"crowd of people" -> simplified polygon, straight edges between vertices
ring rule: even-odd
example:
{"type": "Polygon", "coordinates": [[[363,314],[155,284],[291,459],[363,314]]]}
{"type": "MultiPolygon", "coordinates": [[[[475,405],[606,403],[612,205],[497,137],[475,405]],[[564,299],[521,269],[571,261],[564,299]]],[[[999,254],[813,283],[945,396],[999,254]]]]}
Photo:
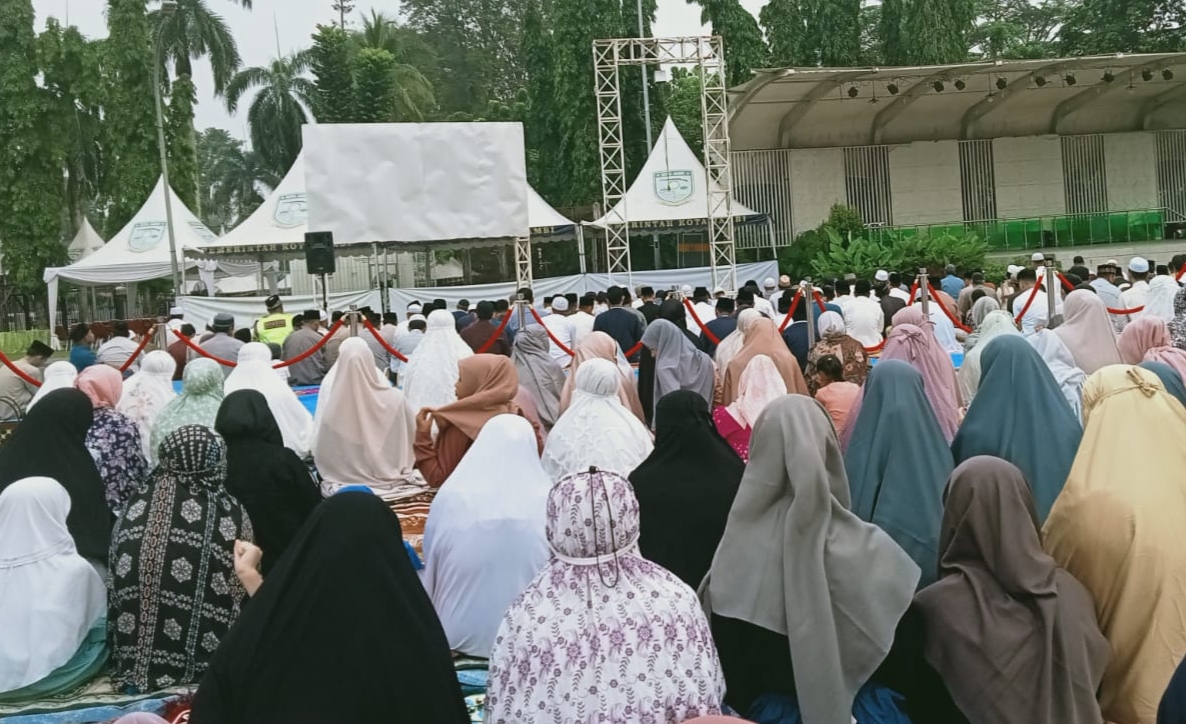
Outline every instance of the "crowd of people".
{"type": "MultiPolygon", "coordinates": [[[[1051,289],[1040,255],[998,285],[952,267],[928,281],[885,271],[804,290],[787,276],[725,290],[622,288],[536,300],[527,288],[510,300],[413,303],[400,316],[363,310],[356,325],[317,310],[287,316],[278,297],[267,300],[268,315],[244,330],[220,313],[201,338],[183,318],[169,322],[181,337],[167,349],[142,348],[120,329],[95,353],[89,329],[72,330],[70,361],[50,363],[31,390],[27,414],[0,453],[0,704],[62,695],[106,672],[122,693],[195,690],[190,723],[470,722],[454,665],[457,656],[487,660],[484,721],[501,723],[741,721],[763,724],[1186,724],[1186,596],[1186,497],[1179,476],[1186,460],[1186,289],[1175,280],[1186,255],[1160,268],[1142,257],[1120,264],[1069,268],[1051,289]],[[292,387],[319,385],[316,413],[309,414],[292,387]]],[[[36,346],[23,361],[30,376],[51,356],[36,346]]]]}

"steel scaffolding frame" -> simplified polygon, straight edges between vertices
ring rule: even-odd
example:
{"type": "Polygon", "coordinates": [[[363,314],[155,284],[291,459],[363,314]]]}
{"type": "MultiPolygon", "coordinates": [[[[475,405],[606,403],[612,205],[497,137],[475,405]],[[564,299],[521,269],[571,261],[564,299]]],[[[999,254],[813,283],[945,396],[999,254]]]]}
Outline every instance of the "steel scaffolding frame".
{"type": "Polygon", "coordinates": [[[625,162],[619,69],[623,66],[678,65],[695,64],[702,80],[701,108],[704,133],[704,160],[707,196],[706,220],[710,243],[713,284],[731,292],[736,289],[734,222],[732,211],[732,181],[725,68],[722,40],[719,36],[706,37],[626,38],[597,40],[593,42],[599,144],[602,178],[603,205],[606,210],[606,245],[609,277],[625,273],[629,282],[632,271],[629,244],[629,209],[618,209],[628,190],[625,162]]]}

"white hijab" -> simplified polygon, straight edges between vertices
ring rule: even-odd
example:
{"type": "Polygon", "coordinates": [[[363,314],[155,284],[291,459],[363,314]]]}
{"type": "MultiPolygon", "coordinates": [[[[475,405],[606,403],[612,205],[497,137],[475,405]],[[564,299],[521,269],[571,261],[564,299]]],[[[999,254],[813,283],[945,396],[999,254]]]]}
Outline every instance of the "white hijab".
{"type": "MultiPolygon", "coordinates": [[[[726,408],[730,415],[741,425],[746,428],[751,428],[762,411],[772,401],[787,394],[787,387],[785,381],[770,357],[760,354],[751,359],[741,375],[736,400],[726,408]]],[[[831,314],[840,320],[841,330],[844,322],[838,313],[829,312],[821,317],[831,314]]]]}
{"type": "Polygon", "coordinates": [[[16,481],[0,493],[0,692],[12,691],[41,680],[72,658],[96,622],[106,614],[106,590],[103,582],[92,566],[79,555],[66,524],[71,505],[70,496],[57,481],[44,477],[31,477],[16,481]]]}
{"type": "Polygon", "coordinates": [[[311,442],[312,452],[322,479],[322,493],[327,497],[348,485],[365,485],[387,502],[393,502],[421,493],[426,489],[422,476],[414,469],[413,439],[415,431],[415,418],[402,393],[376,376],[373,356],[368,346],[361,338],[354,337],[343,341],[335,368],[339,372],[330,395],[321,391],[311,442]]]}
{"type": "Polygon", "coordinates": [[[504,413],[489,420],[432,502],[424,533],[425,567],[420,576],[443,626],[452,651],[488,658],[503,614],[550,559],[545,529],[547,497],[552,483],[541,466],[534,429],[523,417],[504,413]]]}
{"type": "Polygon", "coordinates": [[[1156,276],[1149,284],[1146,298],[1142,315],[1154,316],[1168,322],[1172,321],[1175,317],[1173,305],[1174,298],[1181,288],[1172,276],[1156,276]]]}
{"type": "Polygon", "coordinates": [[[33,409],[34,405],[45,396],[54,390],[73,387],[78,375],[78,371],[73,364],[67,361],[58,361],[52,363],[45,368],[43,381],[26,407],[26,411],[33,409]]]}
{"type": "Polygon", "coordinates": [[[620,372],[614,363],[598,358],[585,361],[578,369],[571,404],[560,417],[548,437],[542,458],[542,466],[553,482],[566,475],[588,470],[591,465],[627,476],[652,452],[653,444],[650,434],[634,414],[622,404],[618,396],[620,372]]]}
{"type": "Polygon", "coordinates": [[[140,430],[142,445],[146,459],[152,467],[157,461],[151,443],[151,432],[158,416],[165,406],[177,396],[172,380],[176,370],[176,361],[167,351],[155,350],[147,354],[142,360],[140,370],[124,382],[122,395],[115,408],[136,423],[140,430]]]}
{"type": "Polygon", "coordinates": [[[1077,367],[1073,356],[1069,349],[1053,331],[1044,328],[1028,338],[1031,345],[1037,350],[1052,373],[1068,403],[1078,418],[1082,421],[1082,395],[1087,376],[1083,370],[1077,367]]]}
{"type": "Polygon", "coordinates": [[[752,322],[761,318],[762,314],[752,309],[745,309],[739,315],[736,329],[724,338],[718,346],[714,356],[718,373],[723,376],[730,362],[737,356],[744,344],[744,334],[752,322]]]}
{"type": "Polygon", "coordinates": [[[313,425],[313,417],[288,386],[275,373],[270,349],[265,344],[252,342],[244,345],[239,350],[238,363],[224,381],[224,394],[228,395],[236,390],[253,389],[263,394],[282,434],[284,445],[302,458],[308,457],[311,445],[310,441],[313,425]]]}
{"type": "Polygon", "coordinates": [[[414,413],[426,407],[439,407],[456,401],[456,384],[459,377],[458,362],[473,355],[473,351],[456,332],[456,321],[448,310],[434,310],[428,317],[427,330],[403,370],[403,390],[414,413]]]}

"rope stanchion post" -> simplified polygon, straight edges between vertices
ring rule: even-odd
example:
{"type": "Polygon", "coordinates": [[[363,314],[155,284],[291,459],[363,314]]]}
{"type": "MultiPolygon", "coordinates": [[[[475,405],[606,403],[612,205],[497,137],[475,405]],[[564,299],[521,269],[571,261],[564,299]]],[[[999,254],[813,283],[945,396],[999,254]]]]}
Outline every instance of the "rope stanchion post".
{"type": "Polygon", "coordinates": [[[919,268],[918,278],[916,284],[921,293],[920,303],[923,314],[929,316],[929,281],[926,267],[919,268]]]}
{"type": "Polygon", "coordinates": [[[168,333],[168,326],[166,318],[162,317],[158,317],[155,329],[157,339],[155,344],[159,350],[166,350],[169,344],[168,333]]]}
{"type": "Polygon", "coordinates": [[[359,312],[356,304],[351,304],[349,308],[350,326],[350,337],[358,337],[359,321],[359,312]]]}
{"type": "Polygon", "coordinates": [[[1056,314],[1057,290],[1055,286],[1056,273],[1055,262],[1055,258],[1053,254],[1046,254],[1044,257],[1045,271],[1045,278],[1044,282],[1047,298],[1048,313],[1047,320],[1047,325],[1053,319],[1056,314]]]}
{"type": "Polygon", "coordinates": [[[814,349],[816,342],[816,326],[813,322],[814,316],[810,308],[811,304],[814,302],[813,295],[814,289],[810,278],[805,278],[800,283],[800,295],[807,300],[807,315],[806,313],[807,325],[808,349],[814,349]]]}
{"type": "Polygon", "coordinates": [[[514,302],[518,319],[518,331],[523,331],[526,327],[526,312],[527,302],[522,293],[517,293],[514,302]]]}

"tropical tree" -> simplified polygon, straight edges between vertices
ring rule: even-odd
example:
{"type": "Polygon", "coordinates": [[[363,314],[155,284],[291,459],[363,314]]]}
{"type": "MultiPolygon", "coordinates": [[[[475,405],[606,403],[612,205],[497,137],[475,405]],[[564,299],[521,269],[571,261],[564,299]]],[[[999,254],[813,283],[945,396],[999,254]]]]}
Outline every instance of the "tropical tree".
{"type": "Polygon", "coordinates": [[[176,76],[193,76],[192,61],[207,59],[213,75],[215,93],[221,95],[242,63],[234,36],[223,18],[209,8],[204,0],[177,0],[177,8],[170,16],[163,17],[158,9],[149,13],[150,26],[160,33],[161,52],[166,63],[171,63],[176,76]]]}
{"type": "Polygon", "coordinates": [[[826,0],[819,3],[808,30],[808,37],[812,39],[818,48],[820,65],[827,67],[844,67],[857,65],[860,61],[861,51],[861,0],[826,0]]]}
{"type": "Polygon", "coordinates": [[[1080,55],[1125,52],[1171,52],[1186,49],[1186,5],[1180,0],[1071,0],[1064,23],[1059,30],[1059,46],[1063,54],[1080,55]]]}
{"type": "Polygon", "coordinates": [[[973,0],[913,0],[906,7],[903,25],[903,46],[907,62],[918,65],[937,65],[963,62],[968,59],[969,49],[968,37],[973,27],[975,12],[973,0]]]}
{"type": "MultiPolygon", "coordinates": [[[[714,35],[719,35],[723,39],[727,81],[730,86],[738,85],[747,81],[752,77],[752,70],[768,65],[768,51],[757,21],[737,0],[688,0],[698,2],[702,9],[701,22],[710,25],[714,35]]],[[[825,0],[825,2],[840,2],[840,0],[825,0]]]]}
{"type": "Polygon", "coordinates": [[[771,0],[760,10],[759,20],[769,43],[770,57],[770,65],[777,67],[807,66],[815,63],[807,33],[809,6],[805,0],[771,0]]]}
{"type": "Polygon", "coordinates": [[[313,55],[306,49],[273,60],[268,66],[247,68],[235,74],[226,87],[224,95],[228,112],[235,113],[243,97],[250,92],[256,91],[248,109],[248,125],[252,146],[266,167],[279,174],[285,173],[295,160],[302,147],[301,125],[310,122],[318,88],[306,75],[312,66],[313,55]]]}
{"type": "Polygon", "coordinates": [[[208,227],[217,231],[231,229],[252,213],[262,202],[261,189],[275,189],[281,178],[264,165],[258,153],[244,149],[243,142],[232,137],[227,131],[217,128],[208,128],[197,136],[197,148],[202,212],[200,218],[208,227]]]}
{"type": "MultiPolygon", "coordinates": [[[[393,104],[387,117],[380,119],[388,121],[409,120],[423,120],[434,110],[436,103],[433,85],[411,61],[414,57],[425,57],[427,50],[412,31],[399,25],[396,21],[372,9],[368,16],[364,16],[362,28],[352,36],[360,51],[365,49],[380,50],[389,53],[392,59],[389,68],[393,104]]],[[[375,61],[382,56],[370,56],[363,66],[356,66],[356,75],[364,68],[371,73],[376,69],[375,61]]]]}
{"type": "Polygon", "coordinates": [[[181,201],[191,210],[200,209],[200,198],[198,194],[198,169],[195,134],[193,127],[194,107],[196,100],[196,88],[188,75],[181,75],[172,85],[169,105],[165,120],[165,131],[169,164],[169,182],[181,201]]]}
{"type": "Polygon", "coordinates": [[[104,191],[109,202],[105,230],[110,237],[128,222],[150,194],[160,174],[158,156],[154,103],[152,46],[144,0],[108,0],[107,20],[109,33],[103,47],[105,88],[103,140],[105,158],[104,191]]]}

